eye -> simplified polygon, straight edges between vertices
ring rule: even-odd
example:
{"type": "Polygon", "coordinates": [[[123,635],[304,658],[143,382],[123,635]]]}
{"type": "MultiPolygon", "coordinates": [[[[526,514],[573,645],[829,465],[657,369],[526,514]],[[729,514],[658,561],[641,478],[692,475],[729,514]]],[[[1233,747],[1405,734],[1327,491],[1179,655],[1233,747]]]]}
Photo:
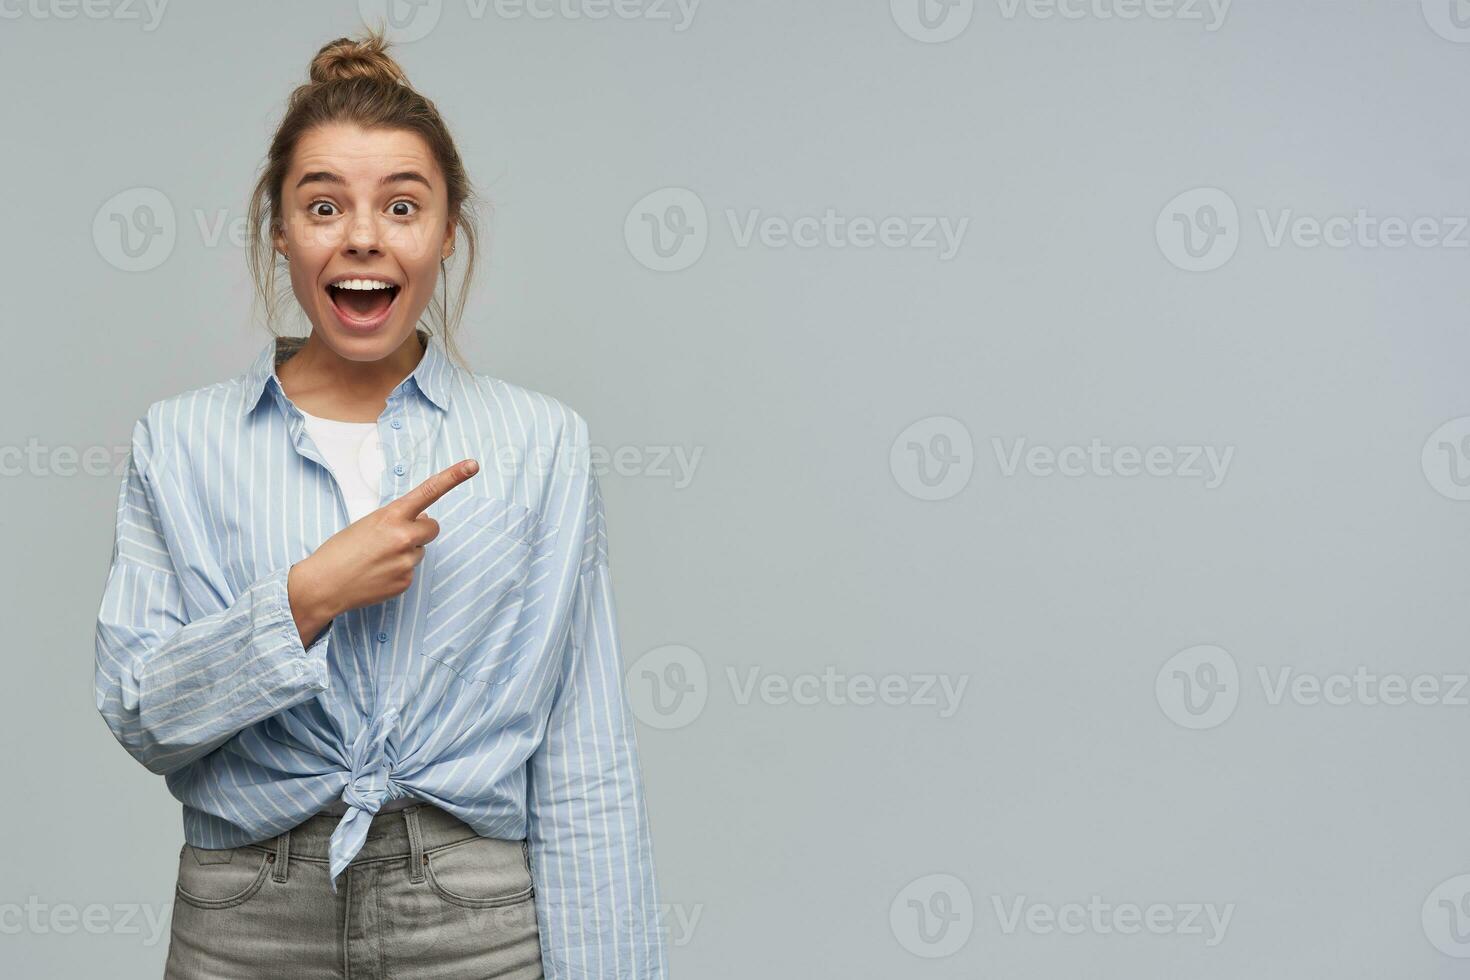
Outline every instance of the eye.
{"type": "Polygon", "coordinates": [[[322,217],[327,217],[332,215],[325,214],[317,209],[319,205],[327,207],[335,210],[335,205],[328,201],[324,200],[319,200],[311,203],[308,207],[308,211],[315,216],[322,217]]]}
{"type": "Polygon", "coordinates": [[[401,217],[408,217],[418,210],[418,206],[415,202],[405,199],[396,201],[389,205],[390,211],[394,216],[401,217]],[[403,208],[410,209],[406,211],[393,209],[403,208]]]}

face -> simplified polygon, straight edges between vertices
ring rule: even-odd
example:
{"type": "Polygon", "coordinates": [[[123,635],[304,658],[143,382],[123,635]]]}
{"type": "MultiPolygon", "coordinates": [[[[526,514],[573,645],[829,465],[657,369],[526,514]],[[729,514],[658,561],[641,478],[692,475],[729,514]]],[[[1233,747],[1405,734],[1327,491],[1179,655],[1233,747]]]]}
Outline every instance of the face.
{"type": "Polygon", "coordinates": [[[273,237],[276,250],[287,257],[294,294],[312,322],[314,334],[345,359],[377,360],[395,351],[411,337],[436,287],[441,261],[453,248],[453,228],[449,221],[446,183],[426,144],[417,134],[399,130],[367,130],[349,124],[334,124],[303,134],[282,185],[280,228],[273,237]]]}

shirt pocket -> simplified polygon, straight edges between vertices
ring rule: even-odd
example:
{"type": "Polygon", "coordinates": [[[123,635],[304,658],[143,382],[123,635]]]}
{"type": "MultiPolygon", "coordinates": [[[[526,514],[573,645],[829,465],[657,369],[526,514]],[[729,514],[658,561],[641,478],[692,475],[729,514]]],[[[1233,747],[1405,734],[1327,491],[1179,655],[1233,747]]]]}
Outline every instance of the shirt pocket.
{"type": "Polygon", "coordinates": [[[520,667],[519,635],[539,525],[536,512],[506,499],[464,494],[433,516],[440,524],[440,533],[428,544],[427,614],[420,654],[449,668],[466,680],[484,684],[500,684],[510,679],[520,667]]]}

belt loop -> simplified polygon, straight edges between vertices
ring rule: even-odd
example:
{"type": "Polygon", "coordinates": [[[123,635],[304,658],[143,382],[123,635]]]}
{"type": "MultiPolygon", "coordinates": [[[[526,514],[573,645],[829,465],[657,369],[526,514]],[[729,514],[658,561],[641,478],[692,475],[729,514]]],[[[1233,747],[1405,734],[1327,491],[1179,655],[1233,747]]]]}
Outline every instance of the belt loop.
{"type": "Polygon", "coordinates": [[[409,881],[416,883],[421,882],[425,879],[424,866],[428,861],[423,854],[418,811],[420,807],[416,804],[404,807],[403,812],[410,844],[409,881]]]}
{"type": "Polygon", "coordinates": [[[287,878],[290,844],[290,828],[278,836],[276,841],[274,862],[275,866],[272,877],[277,882],[285,882],[287,878]]]}

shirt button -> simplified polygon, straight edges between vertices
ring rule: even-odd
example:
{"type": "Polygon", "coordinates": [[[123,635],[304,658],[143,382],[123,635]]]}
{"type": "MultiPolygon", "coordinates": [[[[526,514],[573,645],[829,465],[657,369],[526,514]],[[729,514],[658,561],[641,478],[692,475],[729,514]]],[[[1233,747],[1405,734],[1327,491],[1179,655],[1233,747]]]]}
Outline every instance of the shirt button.
{"type": "Polygon", "coordinates": [[[402,425],[401,420],[395,418],[390,423],[392,428],[396,429],[400,429],[402,425]]]}
{"type": "Polygon", "coordinates": [[[405,473],[405,468],[403,464],[399,463],[394,466],[394,474],[401,476],[405,473]]]}
{"type": "Polygon", "coordinates": [[[388,633],[380,631],[376,634],[376,638],[378,642],[383,643],[388,640],[388,633]]]}
{"type": "Polygon", "coordinates": [[[307,666],[306,661],[298,659],[295,663],[296,674],[301,675],[307,673],[307,666]]]}

